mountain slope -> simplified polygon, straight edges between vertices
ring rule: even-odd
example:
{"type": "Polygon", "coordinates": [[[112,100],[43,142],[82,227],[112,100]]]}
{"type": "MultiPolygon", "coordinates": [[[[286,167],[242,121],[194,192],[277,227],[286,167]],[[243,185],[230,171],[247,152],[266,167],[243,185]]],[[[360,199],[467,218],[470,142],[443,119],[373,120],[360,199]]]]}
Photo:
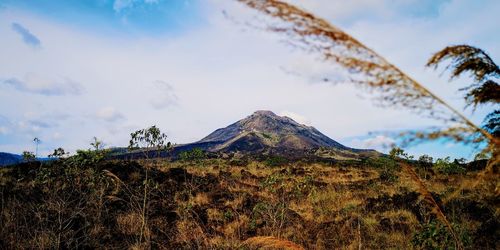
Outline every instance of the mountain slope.
{"type": "Polygon", "coordinates": [[[0,166],[4,166],[16,164],[22,162],[22,156],[8,153],[0,152],[0,166]]]}
{"type": "Polygon", "coordinates": [[[323,156],[327,156],[335,158],[356,158],[363,154],[377,153],[372,150],[365,150],[353,149],[345,146],[328,137],[313,127],[300,124],[288,117],[284,116],[279,116],[270,111],[256,111],[251,115],[224,128],[218,129],[199,141],[191,144],[180,146],[183,147],[198,147],[211,152],[233,152],[256,153],[275,153],[279,154],[284,153],[314,153],[321,152],[323,156]]]}

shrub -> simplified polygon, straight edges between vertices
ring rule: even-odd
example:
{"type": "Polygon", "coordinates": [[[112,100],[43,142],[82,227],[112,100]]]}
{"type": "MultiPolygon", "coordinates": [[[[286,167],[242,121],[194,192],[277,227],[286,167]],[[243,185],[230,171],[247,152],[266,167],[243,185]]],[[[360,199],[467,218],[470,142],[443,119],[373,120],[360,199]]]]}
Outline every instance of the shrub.
{"type": "Polygon", "coordinates": [[[465,168],[461,166],[461,164],[457,161],[452,162],[450,161],[450,157],[445,157],[447,158],[441,159],[442,158],[437,159],[435,165],[434,163],[433,169],[438,172],[446,174],[460,174],[465,172],[466,170],[465,168]]]}
{"type": "Polygon", "coordinates": [[[272,167],[277,167],[282,166],[288,163],[288,161],[285,157],[279,156],[270,156],[265,160],[264,164],[267,166],[272,167]]]}
{"type": "Polygon", "coordinates": [[[204,151],[200,148],[193,148],[193,149],[186,151],[181,152],[179,155],[179,156],[182,161],[189,162],[193,161],[198,162],[199,162],[207,157],[204,151]]]}
{"type": "Polygon", "coordinates": [[[87,149],[89,150],[77,150],[75,155],[70,158],[69,159],[70,164],[81,166],[86,166],[95,165],[104,160],[105,159],[108,152],[107,150],[93,150],[87,149]]]}
{"type": "Polygon", "coordinates": [[[55,158],[60,159],[68,155],[69,153],[64,150],[64,149],[60,147],[56,149],[55,148],[53,153],[48,155],[49,158],[55,158]]]}
{"type": "Polygon", "coordinates": [[[34,153],[29,151],[23,151],[22,155],[23,161],[28,162],[34,161],[35,159],[36,158],[34,153]]]}
{"type": "MultiPolygon", "coordinates": [[[[455,249],[455,242],[452,235],[451,235],[446,227],[440,223],[435,221],[431,221],[425,224],[424,224],[422,229],[418,232],[413,235],[412,242],[413,246],[422,249],[455,249]]],[[[460,233],[459,237],[463,245],[469,245],[471,240],[467,232],[461,228],[456,224],[452,225],[456,231],[460,233]]]]}
{"type": "Polygon", "coordinates": [[[394,170],[392,169],[386,168],[385,170],[384,168],[380,174],[379,178],[383,181],[388,182],[394,182],[398,180],[398,176],[396,175],[394,170]]]}
{"type": "Polygon", "coordinates": [[[395,172],[398,168],[398,165],[395,159],[391,157],[392,158],[386,157],[377,157],[379,158],[370,159],[366,160],[365,164],[369,166],[373,166],[373,167],[381,169],[380,178],[382,181],[391,182],[397,181],[398,177],[395,172]]]}

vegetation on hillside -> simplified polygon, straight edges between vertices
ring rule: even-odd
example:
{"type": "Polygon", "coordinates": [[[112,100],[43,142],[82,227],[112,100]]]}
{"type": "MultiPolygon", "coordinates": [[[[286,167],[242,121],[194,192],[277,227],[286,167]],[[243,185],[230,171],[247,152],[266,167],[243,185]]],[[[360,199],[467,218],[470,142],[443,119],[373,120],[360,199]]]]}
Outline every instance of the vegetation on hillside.
{"type": "MultiPolygon", "coordinates": [[[[453,237],[433,212],[433,206],[421,198],[412,176],[403,170],[398,160],[388,157],[370,158],[360,161],[345,161],[328,163],[272,160],[257,161],[250,159],[242,162],[235,159],[199,159],[194,161],[155,159],[134,161],[106,160],[95,149],[70,157],[42,163],[28,162],[0,169],[0,190],[2,201],[0,216],[0,248],[117,248],[206,249],[254,249],[268,244],[277,248],[298,249],[290,246],[298,246],[308,249],[332,249],[345,247],[373,249],[378,248],[455,248],[453,237]]],[[[495,249],[499,235],[499,222],[495,187],[484,183],[473,189],[465,189],[461,194],[443,204],[443,199],[461,183],[473,183],[486,161],[464,164],[443,159],[433,163],[410,160],[405,160],[425,182],[435,200],[439,204],[464,247],[495,249]]]]}

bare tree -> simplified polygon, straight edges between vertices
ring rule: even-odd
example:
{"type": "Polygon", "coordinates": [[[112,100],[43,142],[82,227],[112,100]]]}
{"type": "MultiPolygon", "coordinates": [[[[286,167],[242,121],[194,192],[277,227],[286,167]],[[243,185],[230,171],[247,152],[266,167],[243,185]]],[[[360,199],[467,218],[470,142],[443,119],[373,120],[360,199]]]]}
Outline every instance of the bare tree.
{"type": "Polygon", "coordinates": [[[41,140],[37,137],[36,136],[33,140],[33,141],[35,144],[36,149],[35,150],[35,159],[37,158],[38,154],[38,147],[41,142],[41,140]]]}

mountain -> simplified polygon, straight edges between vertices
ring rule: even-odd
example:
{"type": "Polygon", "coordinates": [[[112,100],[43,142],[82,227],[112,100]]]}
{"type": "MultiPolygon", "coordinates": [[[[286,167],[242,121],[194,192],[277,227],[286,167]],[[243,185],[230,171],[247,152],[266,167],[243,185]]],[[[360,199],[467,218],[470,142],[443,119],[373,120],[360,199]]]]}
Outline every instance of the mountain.
{"type": "Polygon", "coordinates": [[[344,159],[349,159],[378,154],[375,150],[370,150],[354,149],[345,146],[328,137],[313,127],[301,124],[286,116],[279,116],[270,111],[261,111],[255,112],[249,116],[226,127],[218,129],[199,141],[194,143],[179,146],[175,151],[180,151],[197,147],[210,152],[219,152],[223,153],[236,152],[256,154],[282,154],[298,156],[302,156],[305,154],[331,158],[344,159]]]}
{"type": "Polygon", "coordinates": [[[4,166],[16,164],[22,162],[22,158],[20,155],[12,154],[8,153],[0,152],[0,166],[4,166]]]}

